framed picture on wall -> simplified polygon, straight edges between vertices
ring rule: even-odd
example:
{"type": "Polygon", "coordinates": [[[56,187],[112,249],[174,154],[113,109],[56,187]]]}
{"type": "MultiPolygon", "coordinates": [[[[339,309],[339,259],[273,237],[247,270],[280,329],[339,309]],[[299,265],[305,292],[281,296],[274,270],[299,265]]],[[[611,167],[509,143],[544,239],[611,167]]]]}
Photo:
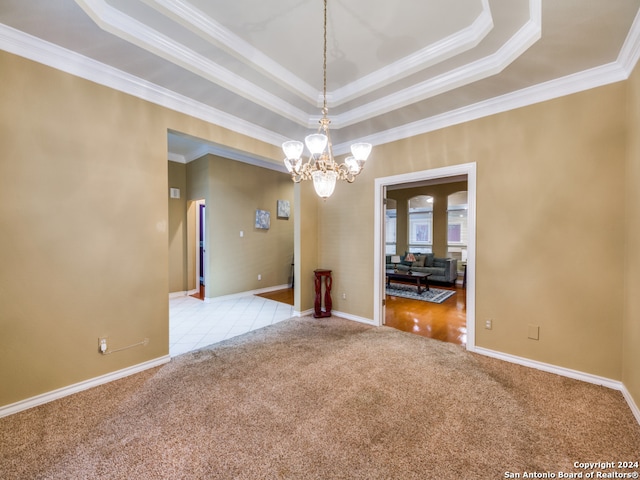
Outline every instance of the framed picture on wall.
{"type": "Polygon", "coordinates": [[[290,205],[289,201],[285,200],[278,200],[277,203],[277,218],[284,219],[288,219],[290,215],[290,205]]]}
{"type": "Polygon", "coordinates": [[[265,210],[256,209],[255,226],[256,229],[270,229],[270,212],[265,210]]]}

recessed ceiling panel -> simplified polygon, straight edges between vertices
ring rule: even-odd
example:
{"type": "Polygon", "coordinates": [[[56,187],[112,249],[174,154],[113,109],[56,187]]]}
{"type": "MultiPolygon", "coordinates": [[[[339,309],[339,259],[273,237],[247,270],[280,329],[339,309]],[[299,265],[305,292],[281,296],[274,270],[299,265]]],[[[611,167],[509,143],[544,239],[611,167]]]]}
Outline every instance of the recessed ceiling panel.
{"type": "MultiPolygon", "coordinates": [[[[376,145],[442,125],[442,119],[453,122],[496,110],[496,104],[521,105],[626,78],[640,54],[639,0],[584,1],[500,0],[328,0],[327,89],[335,145],[364,138],[376,145]]],[[[3,0],[0,4],[0,45],[6,50],[206,120],[277,145],[285,138],[301,138],[315,127],[322,103],[322,0],[112,0],[3,0]]]]}

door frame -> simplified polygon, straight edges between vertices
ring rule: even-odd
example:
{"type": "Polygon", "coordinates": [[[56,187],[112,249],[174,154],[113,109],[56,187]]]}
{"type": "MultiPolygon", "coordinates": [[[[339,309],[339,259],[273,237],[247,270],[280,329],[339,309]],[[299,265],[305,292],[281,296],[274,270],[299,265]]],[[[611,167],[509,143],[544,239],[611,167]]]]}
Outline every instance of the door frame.
{"type": "Polygon", "coordinates": [[[201,284],[200,277],[203,278],[202,282],[204,285],[206,291],[207,285],[207,248],[207,243],[205,215],[206,213],[202,215],[202,221],[201,218],[201,208],[206,212],[206,203],[204,199],[195,200],[196,209],[195,236],[196,243],[195,258],[195,274],[196,290],[198,294],[200,294],[201,284]],[[203,249],[202,273],[200,270],[200,248],[204,248],[203,249]],[[202,247],[200,237],[202,234],[202,247]]]}
{"type": "Polygon", "coordinates": [[[466,350],[475,351],[475,274],[476,252],[476,162],[463,164],[379,178],[375,178],[374,249],[374,324],[380,326],[384,324],[385,274],[386,265],[385,256],[384,221],[384,193],[387,187],[401,184],[428,181],[463,175],[467,175],[468,191],[468,227],[466,305],[467,333],[466,350]]]}

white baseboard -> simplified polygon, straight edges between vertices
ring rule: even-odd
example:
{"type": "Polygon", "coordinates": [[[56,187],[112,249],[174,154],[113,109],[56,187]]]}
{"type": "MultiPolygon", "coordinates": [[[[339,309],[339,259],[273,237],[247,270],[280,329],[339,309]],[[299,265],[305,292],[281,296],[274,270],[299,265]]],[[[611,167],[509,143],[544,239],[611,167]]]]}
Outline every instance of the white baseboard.
{"type": "Polygon", "coordinates": [[[361,317],[346,313],[338,311],[332,311],[332,315],[349,320],[374,326],[378,326],[374,323],[374,320],[363,317],[361,317]]]}
{"type": "Polygon", "coordinates": [[[640,409],[627,389],[623,384],[622,393],[626,400],[629,405],[630,408],[638,423],[640,424],[640,409]]]}
{"type": "Polygon", "coordinates": [[[480,347],[476,347],[473,351],[476,353],[532,368],[585,382],[603,386],[616,390],[622,390],[623,386],[622,382],[570,369],[513,355],[500,352],[480,347]]]}
{"type": "Polygon", "coordinates": [[[42,404],[46,403],[116,380],[168,363],[172,358],[168,355],[97,377],[65,387],[29,398],[6,406],[0,407],[0,418],[14,414],[42,404]]]}
{"type": "MultiPolygon", "coordinates": [[[[345,319],[369,325],[376,326],[373,320],[338,311],[332,310],[331,315],[345,319]]],[[[309,309],[302,312],[294,311],[294,315],[297,317],[302,317],[312,315],[315,313],[315,309],[309,309]]]]}
{"type": "Polygon", "coordinates": [[[476,347],[473,352],[508,362],[574,379],[620,391],[624,397],[638,423],[640,424],[640,410],[634,401],[631,395],[622,382],[599,376],[533,360],[480,347],[476,347]]]}

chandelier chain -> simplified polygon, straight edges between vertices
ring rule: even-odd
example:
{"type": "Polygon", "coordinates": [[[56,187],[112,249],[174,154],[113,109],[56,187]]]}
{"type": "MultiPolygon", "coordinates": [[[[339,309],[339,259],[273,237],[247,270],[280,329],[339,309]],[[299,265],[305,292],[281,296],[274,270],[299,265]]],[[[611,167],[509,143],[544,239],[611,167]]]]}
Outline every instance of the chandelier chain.
{"type": "Polygon", "coordinates": [[[323,56],[323,112],[325,115],[328,113],[327,106],[327,50],[327,0],[324,0],[324,33],[323,56]]]}

